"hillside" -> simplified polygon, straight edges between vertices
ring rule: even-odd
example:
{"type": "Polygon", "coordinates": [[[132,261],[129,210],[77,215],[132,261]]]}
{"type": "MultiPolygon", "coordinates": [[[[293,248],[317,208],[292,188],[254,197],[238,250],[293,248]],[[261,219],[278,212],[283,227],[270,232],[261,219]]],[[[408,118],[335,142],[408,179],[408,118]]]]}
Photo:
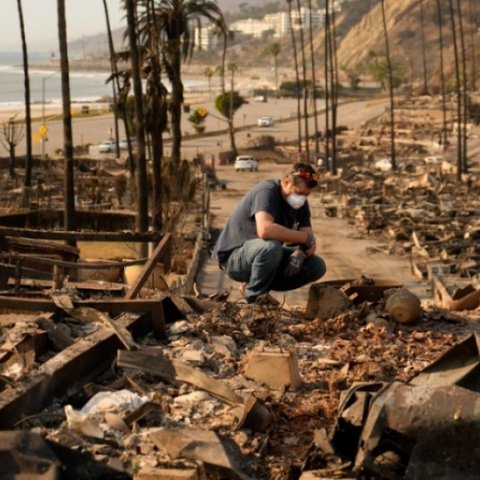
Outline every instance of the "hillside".
{"type": "MultiPolygon", "coordinates": [[[[362,0],[348,3],[336,19],[338,65],[342,68],[351,69],[367,61],[373,55],[384,57],[385,46],[381,9],[379,0],[362,0]]],[[[421,0],[397,0],[385,2],[388,33],[392,58],[401,65],[405,78],[419,79],[423,71],[422,37],[420,9],[421,0]]],[[[285,71],[284,75],[293,77],[293,50],[290,36],[281,39],[263,40],[243,40],[233,44],[229,49],[227,61],[236,63],[240,70],[248,68],[273,68],[273,57],[268,51],[268,46],[274,41],[280,43],[281,49],[278,58],[278,66],[285,71]]],[[[428,75],[434,83],[438,79],[439,63],[438,18],[437,13],[436,0],[423,0],[424,10],[425,40],[427,56],[428,75]]],[[[73,58],[87,57],[96,64],[103,64],[108,69],[106,34],[99,34],[70,44],[73,58]]],[[[468,67],[472,63],[471,46],[473,40],[479,45],[480,36],[476,22],[480,15],[480,2],[462,2],[464,6],[462,23],[468,55],[468,67]]],[[[442,0],[445,67],[447,76],[452,74],[454,67],[451,20],[448,11],[448,2],[442,0]]],[[[323,63],[324,41],[323,29],[318,29],[314,36],[314,50],[316,54],[317,68],[320,72],[323,63]]],[[[216,66],[220,57],[207,52],[195,52],[192,62],[194,67],[208,64],[216,66]]],[[[219,2],[226,11],[234,4],[243,9],[248,2],[235,3],[228,0],[219,2]]],[[[118,49],[122,42],[122,31],[115,31],[115,42],[118,49]]],[[[305,40],[308,48],[308,32],[305,33],[305,40]]]]}
{"type": "MultiPolygon", "coordinates": [[[[419,77],[423,70],[422,37],[420,7],[420,0],[396,0],[392,2],[386,2],[386,20],[391,54],[393,59],[402,64],[406,73],[419,77]]],[[[373,51],[379,56],[385,55],[385,44],[382,20],[381,5],[377,4],[355,25],[348,32],[341,40],[338,45],[338,54],[339,64],[352,68],[357,64],[366,60],[373,51]]],[[[432,0],[424,0],[424,15],[426,54],[428,76],[435,80],[438,76],[440,51],[436,1],[432,0]]],[[[445,69],[447,76],[453,74],[454,64],[451,19],[448,13],[447,2],[443,2],[443,26],[445,69]]],[[[472,2],[472,19],[467,8],[467,2],[463,2],[463,27],[467,49],[470,50],[472,29],[478,30],[474,22],[480,15],[480,2],[472,2]]],[[[476,36],[476,42],[478,45],[479,36],[477,31],[476,36]]]]}

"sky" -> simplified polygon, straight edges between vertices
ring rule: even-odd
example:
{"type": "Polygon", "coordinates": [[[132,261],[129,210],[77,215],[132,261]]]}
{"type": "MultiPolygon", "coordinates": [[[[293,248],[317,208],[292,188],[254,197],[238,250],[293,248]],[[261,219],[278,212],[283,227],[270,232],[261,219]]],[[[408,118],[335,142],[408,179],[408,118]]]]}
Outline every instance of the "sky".
{"type": "MultiPolygon", "coordinates": [[[[22,4],[27,43],[29,51],[39,51],[58,50],[57,17],[57,0],[22,0],[22,4]]],[[[89,35],[106,32],[105,14],[103,0],[65,0],[67,31],[68,41],[76,40],[89,35]]],[[[0,31],[0,51],[6,51],[21,50],[21,42],[17,0],[1,0],[0,31]]],[[[121,0],[107,0],[112,31],[121,26],[125,26],[124,13],[120,8],[121,0]]]]}

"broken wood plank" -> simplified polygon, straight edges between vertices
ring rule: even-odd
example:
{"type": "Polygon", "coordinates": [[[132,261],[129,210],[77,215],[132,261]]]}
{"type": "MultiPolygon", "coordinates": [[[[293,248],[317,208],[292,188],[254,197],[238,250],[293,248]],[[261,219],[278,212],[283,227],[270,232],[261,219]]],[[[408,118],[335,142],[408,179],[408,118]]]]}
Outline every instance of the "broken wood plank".
{"type": "Polygon", "coordinates": [[[223,383],[210,377],[199,370],[176,360],[171,360],[167,358],[158,349],[155,354],[144,352],[131,352],[123,350],[119,350],[117,354],[117,366],[124,368],[134,368],[158,376],[169,383],[173,383],[177,381],[188,383],[208,392],[213,396],[229,404],[239,404],[243,403],[242,398],[237,395],[228,387],[223,383]]]}

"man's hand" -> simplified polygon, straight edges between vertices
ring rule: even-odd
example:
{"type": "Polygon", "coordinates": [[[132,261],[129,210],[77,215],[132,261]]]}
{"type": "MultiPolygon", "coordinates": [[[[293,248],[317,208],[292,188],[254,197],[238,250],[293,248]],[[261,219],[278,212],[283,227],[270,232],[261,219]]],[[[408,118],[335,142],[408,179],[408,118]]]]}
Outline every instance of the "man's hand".
{"type": "Polygon", "coordinates": [[[297,248],[290,256],[286,267],[284,271],[284,277],[289,278],[300,273],[302,267],[306,256],[302,249],[297,248]]]}

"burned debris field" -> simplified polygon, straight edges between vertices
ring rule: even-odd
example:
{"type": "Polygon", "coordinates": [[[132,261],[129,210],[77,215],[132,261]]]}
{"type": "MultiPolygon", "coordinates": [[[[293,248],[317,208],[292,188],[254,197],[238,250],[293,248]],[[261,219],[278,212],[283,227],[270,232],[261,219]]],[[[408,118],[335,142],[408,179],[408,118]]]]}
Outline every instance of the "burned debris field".
{"type": "MultiPolygon", "coordinates": [[[[95,170],[85,162],[81,195],[85,228],[75,234],[82,247],[90,243],[88,251],[67,245],[71,232],[56,230],[60,172],[50,169],[38,186],[38,210],[23,217],[6,212],[1,222],[0,363],[0,473],[39,478],[231,479],[430,478],[474,478],[478,471],[478,364],[480,359],[478,329],[480,293],[478,289],[479,249],[477,126],[471,132],[471,173],[457,181],[450,148],[429,160],[438,129],[437,107],[423,99],[404,103],[398,136],[400,167],[396,173],[382,167],[388,141],[382,116],[355,130],[348,129],[339,136],[340,172],[336,176],[321,170],[320,188],[311,195],[313,223],[326,230],[335,219],[351,231],[351,242],[367,240],[369,246],[357,263],[364,266],[389,256],[408,266],[414,280],[404,284],[393,274],[380,279],[357,269],[349,251],[342,252],[351,262],[351,276],[311,284],[306,302],[281,301],[277,307],[243,304],[233,290],[217,288],[207,294],[199,279],[209,260],[213,215],[210,202],[234,205],[243,194],[235,182],[239,175],[222,168],[217,173],[227,187],[210,191],[200,184],[194,198],[171,211],[171,230],[162,235],[133,233],[133,218],[124,210],[116,216],[123,197],[114,189],[120,172],[111,167],[95,170]],[[128,249],[144,241],[157,244],[145,259],[127,258],[128,249]],[[102,198],[89,202],[101,184],[102,198]],[[100,259],[91,254],[110,251],[100,259]]],[[[6,207],[16,202],[14,184],[1,194],[6,207]]],[[[269,175],[270,164],[262,158],[259,171],[243,175],[269,175]]]]}

